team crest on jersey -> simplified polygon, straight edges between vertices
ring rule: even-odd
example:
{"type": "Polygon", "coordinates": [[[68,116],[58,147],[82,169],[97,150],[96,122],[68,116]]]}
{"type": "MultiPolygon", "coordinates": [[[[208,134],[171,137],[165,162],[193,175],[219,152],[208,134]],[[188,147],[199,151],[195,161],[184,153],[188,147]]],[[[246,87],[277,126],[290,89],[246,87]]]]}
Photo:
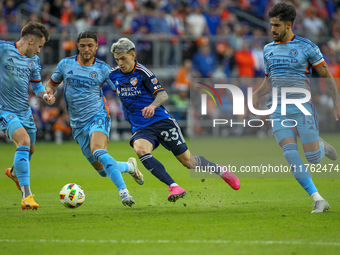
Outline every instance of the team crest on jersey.
{"type": "Polygon", "coordinates": [[[137,79],[136,77],[132,77],[130,80],[130,82],[132,85],[136,85],[138,80],[137,79]]]}
{"type": "Polygon", "coordinates": [[[96,79],[98,76],[97,72],[93,71],[91,73],[90,71],[89,77],[93,79],[96,79]]]}
{"type": "Polygon", "coordinates": [[[157,78],[153,78],[152,80],[151,78],[151,82],[154,84],[157,84],[158,82],[157,78]]]}
{"type": "Polygon", "coordinates": [[[9,114],[11,115],[7,115],[6,118],[9,120],[14,118],[16,116],[9,114]]]}
{"type": "Polygon", "coordinates": [[[295,49],[291,49],[289,53],[290,56],[295,57],[298,55],[298,51],[295,49]]]}
{"type": "Polygon", "coordinates": [[[31,69],[32,69],[33,65],[33,61],[31,60],[29,60],[28,63],[28,68],[31,69]]]}

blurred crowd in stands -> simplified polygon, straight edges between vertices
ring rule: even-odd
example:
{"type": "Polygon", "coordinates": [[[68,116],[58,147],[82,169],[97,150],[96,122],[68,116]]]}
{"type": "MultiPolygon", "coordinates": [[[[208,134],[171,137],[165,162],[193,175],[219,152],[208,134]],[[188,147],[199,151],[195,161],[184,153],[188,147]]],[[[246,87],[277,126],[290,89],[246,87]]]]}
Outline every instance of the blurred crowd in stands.
{"type": "MultiPolygon", "coordinates": [[[[108,41],[108,34],[115,34],[118,38],[122,36],[132,36],[136,45],[138,61],[153,70],[160,70],[152,61],[153,48],[152,38],[162,42],[160,46],[161,58],[161,69],[175,68],[177,74],[170,79],[160,80],[171,96],[168,104],[174,117],[181,121],[187,120],[187,112],[190,102],[190,83],[196,78],[208,78],[220,83],[230,82],[234,78],[249,78],[246,82],[237,82],[244,92],[247,86],[258,86],[261,82],[261,78],[251,83],[249,79],[265,76],[262,51],[265,44],[273,41],[267,16],[268,10],[279,0],[44,0],[1,0],[0,5],[0,38],[6,40],[11,33],[20,33],[22,27],[29,21],[39,21],[48,26],[51,32],[51,39],[45,46],[43,69],[47,65],[57,65],[60,55],[52,53],[57,49],[60,38],[64,38],[62,42],[63,57],[70,56],[77,53],[75,39],[80,31],[91,29],[98,31],[99,48],[96,56],[105,61],[112,42],[108,41]]],[[[319,46],[335,79],[340,77],[340,0],[294,0],[289,2],[297,8],[297,16],[293,28],[295,34],[309,39],[319,46]]],[[[37,125],[41,130],[51,130],[50,134],[44,131],[39,138],[50,139],[45,135],[53,137],[55,130],[61,131],[66,136],[70,136],[71,130],[68,124],[68,117],[63,100],[61,87],[58,91],[58,100],[54,107],[42,106],[34,96],[31,100],[31,105],[36,113],[37,125]]],[[[333,120],[331,112],[332,108],[331,100],[323,82],[315,82],[311,88],[315,105],[322,107],[319,111],[320,122],[333,120]]],[[[123,120],[120,104],[114,93],[103,87],[114,119],[119,121],[123,120]]],[[[332,122],[330,126],[320,125],[321,131],[335,131],[340,125],[332,122]]],[[[49,79],[51,73],[44,73],[44,80],[49,79]]],[[[107,63],[114,67],[116,63],[107,63]]],[[[232,105],[229,101],[225,105],[232,105]]],[[[313,77],[317,77],[314,71],[313,77]]],[[[228,101],[228,95],[224,99],[228,101]]]]}

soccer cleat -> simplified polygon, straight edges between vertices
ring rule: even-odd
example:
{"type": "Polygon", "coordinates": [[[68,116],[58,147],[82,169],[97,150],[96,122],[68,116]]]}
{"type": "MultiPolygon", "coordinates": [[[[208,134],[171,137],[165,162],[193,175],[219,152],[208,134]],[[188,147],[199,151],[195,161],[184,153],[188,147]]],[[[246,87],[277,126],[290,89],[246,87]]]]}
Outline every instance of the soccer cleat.
{"type": "Polygon", "coordinates": [[[323,199],[324,200],[319,200],[315,202],[312,206],[314,206],[314,210],[310,213],[321,213],[326,211],[330,209],[330,207],[329,203],[325,200],[323,199]]]}
{"type": "Polygon", "coordinates": [[[240,182],[236,175],[235,175],[227,169],[228,168],[222,165],[219,165],[220,167],[224,169],[222,174],[221,177],[225,182],[229,184],[229,186],[235,190],[238,190],[240,187],[240,182]]]}
{"type": "Polygon", "coordinates": [[[171,202],[175,202],[180,198],[184,198],[184,197],[186,193],[186,191],[182,188],[178,186],[174,186],[172,187],[168,185],[168,190],[172,192],[170,194],[168,197],[168,201],[171,202]]]}
{"type": "Polygon", "coordinates": [[[136,204],[132,196],[130,196],[130,194],[128,192],[124,192],[124,193],[120,195],[120,196],[122,200],[122,204],[125,206],[133,207],[131,206],[134,204],[136,204]]]}
{"type": "Polygon", "coordinates": [[[35,195],[29,195],[24,199],[22,200],[21,205],[22,209],[25,210],[33,209],[34,210],[38,209],[39,205],[34,201],[33,196],[35,195]]]}
{"type": "Polygon", "coordinates": [[[12,176],[11,171],[12,168],[8,168],[8,170],[7,168],[5,174],[15,182],[17,187],[19,190],[20,192],[21,190],[19,183],[18,178],[12,176]]]}
{"type": "Polygon", "coordinates": [[[144,179],[143,175],[139,170],[137,166],[137,162],[135,158],[134,157],[130,157],[128,160],[128,162],[132,163],[134,167],[134,171],[131,173],[129,173],[134,179],[138,184],[142,185],[144,183],[144,179]]]}
{"type": "Polygon", "coordinates": [[[324,141],[320,136],[319,138],[320,142],[324,145],[325,155],[327,157],[330,159],[335,161],[336,160],[338,156],[337,157],[337,153],[334,147],[328,143],[324,141]]]}

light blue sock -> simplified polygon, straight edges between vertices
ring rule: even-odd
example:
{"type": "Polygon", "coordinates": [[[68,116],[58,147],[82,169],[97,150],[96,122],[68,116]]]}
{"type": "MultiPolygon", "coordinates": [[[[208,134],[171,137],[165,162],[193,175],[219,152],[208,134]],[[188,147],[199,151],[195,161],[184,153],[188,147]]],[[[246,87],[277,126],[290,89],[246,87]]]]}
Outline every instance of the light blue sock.
{"type": "Polygon", "coordinates": [[[129,168],[129,166],[127,162],[117,162],[120,172],[123,173],[128,172],[129,168]]]}
{"type": "Polygon", "coordinates": [[[99,149],[93,152],[93,154],[95,157],[104,167],[105,172],[117,187],[118,189],[119,190],[126,187],[125,183],[123,179],[117,163],[108,153],[105,149],[99,149]]]}
{"type": "Polygon", "coordinates": [[[30,185],[30,172],[29,157],[30,147],[28,146],[18,146],[16,150],[16,152],[14,156],[14,161],[13,165],[15,169],[16,173],[20,186],[29,185],[30,185]]]}
{"type": "Polygon", "coordinates": [[[296,179],[305,190],[310,195],[313,193],[318,191],[315,186],[311,178],[311,175],[302,162],[298,152],[298,148],[296,143],[289,143],[282,146],[283,153],[291,168],[293,174],[296,179]]]}
{"type": "Polygon", "coordinates": [[[323,144],[320,141],[319,144],[319,149],[315,151],[311,152],[305,152],[305,156],[309,163],[316,164],[320,162],[325,155],[325,152],[323,144]]]}

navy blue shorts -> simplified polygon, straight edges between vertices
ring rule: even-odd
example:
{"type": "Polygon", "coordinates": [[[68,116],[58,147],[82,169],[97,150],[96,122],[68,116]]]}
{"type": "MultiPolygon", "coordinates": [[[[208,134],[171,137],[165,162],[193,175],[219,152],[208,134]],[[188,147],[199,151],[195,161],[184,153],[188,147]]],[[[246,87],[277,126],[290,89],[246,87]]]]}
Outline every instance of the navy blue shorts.
{"type": "Polygon", "coordinates": [[[130,140],[130,144],[133,148],[133,142],[139,139],[144,139],[149,141],[153,145],[153,149],[156,149],[160,143],[168,150],[172,152],[175,156],[177,156],[185,152],[188,148],[185,141],[181,131],[177,123],[174,119],[164,119],[144,128],[139,129],[131,136],[130,140]]]}

